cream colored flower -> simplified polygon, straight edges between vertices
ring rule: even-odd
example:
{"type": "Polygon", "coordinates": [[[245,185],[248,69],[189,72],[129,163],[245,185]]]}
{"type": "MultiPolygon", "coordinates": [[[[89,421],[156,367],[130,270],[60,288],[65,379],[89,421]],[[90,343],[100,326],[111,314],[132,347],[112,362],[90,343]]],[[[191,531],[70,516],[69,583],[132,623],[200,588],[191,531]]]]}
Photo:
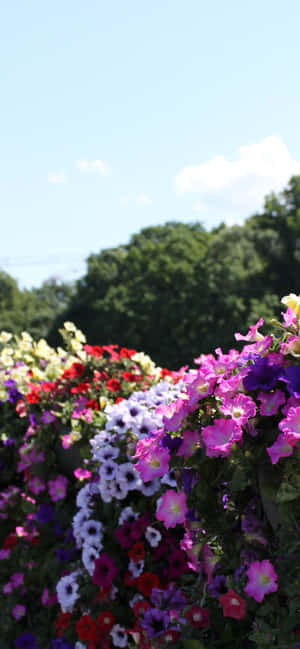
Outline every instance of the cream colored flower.
{"type": "Polygon", "coordinates": [[[4,331],[3,330],[0,334],[0,341],[1,343],[5,343],[12,339],[12,334],[8,332],[4,331]]]}
{"type": "Polygon", "coordinates": [[[289,294],[289,295],[282,298],[281,303],[290,308],[295,312],[297,318],[299,318],[300,312],[300,296],[293,293],[289,294]]]}

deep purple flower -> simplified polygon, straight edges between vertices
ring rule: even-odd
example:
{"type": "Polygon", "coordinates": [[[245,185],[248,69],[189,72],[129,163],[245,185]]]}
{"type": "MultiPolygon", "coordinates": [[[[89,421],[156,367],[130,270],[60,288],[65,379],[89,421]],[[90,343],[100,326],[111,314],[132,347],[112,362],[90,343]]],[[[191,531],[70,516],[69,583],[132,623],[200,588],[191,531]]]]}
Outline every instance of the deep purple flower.
{"type": "Polygon", "coordinates": [[[30,424],[32,426],[37,426],[38,424],[38,420],[36,416],[37,415],[35,415],[31,413],[29,416],[30,424]]]}
{"type": "Polygon", "coordinates": [[[249,370],[247,375],[243,380],[244,387],[248,391],[256,390],[257,389],[270,390],[274,388],[279,377],[282,372],[281,365],[271,364],[268,358],[263,358],[257,359],[253,365],[249,366],[249,370]]]}
{"type": "Polygon", "coordinates": [[[194,469],[190,468],[184,468],[181,473],[181,475],[183,483],[183,487],[184,491],[188,494],[190,494],[192,490],[192,488],[197,481],[196,472],[194,469]]]}
{"type": "Polygon", "coordinates": [[[9,390],[9,394],[8,399],[10,403],[14,403],[19,400],[22,399],[23,395],[15,388],[10,388],[9,390]]]}
{"type": "Polygon", "coordinates": [[[20,636],[16,639],[16,647],[19,649],[39,649],[37,643],[36,645],[36,640],[34,635],[30,633],[26,632],[20,636]]]}
{"type": "Polygon", "coordinates": [[[186,606],[187,602],[186,598],[179,589],[171,586],[166,590],[162,590],[157,588],[153,588],[150,599],[153,604],[158,608],[166,609],[166,608],[174,610],[180,610],[186,606]]]}
{"type": "Polygon", "coordinates": [[[280,380],[285,381],[288,392],[296,398],[300,398],[300,366],[289,366],[291,367],[285,368],[280,377],[280,380]]]}
{"type": "Polygon", "coordinates": [[[53,520],[54,514],[54,509],[52,505],[50,504],[41,504],[39,509],[37,513],[37,519],[42,523],[47,523],[53,520]]]}
{"type": "Polygon", "coordinates": [[[153,608],[155,609],[149,609],[145,612],[143,621],[141,622],[141,626],[145,629],[149,638],[157,637],[167,629],[169,625],[170,619],[169,612],[165,611],[153,608]]]}
{"type": "Polygon", "coordinates": [[[58,560],[63,562],[65,561],[69,561],[71,558],[71,554],[69,551],[69,550],[62,548],[57,548],[56,552],[58,560]]]}
{"type": "Polygon", "coordinates": [[[11,388],[15,387],[17,385],[16,381],[10,378],[10,379],[5,380],[4,383],[5,386],[11,388]]]}
{"type": "Polygon", "coordinates": [[[59,638],[55,639],[52,639],[50,649],[74,649],[74,645],[75,644],[71,643],[63,638],[59,638]]]}
{"type": "Polygon", "coordinates": [[[226,577],[223,575],[216,575],[208,586],[208,590],[209,594],[213,597],[220,597],[221,595],[226,593],[228,589],[227,586],[226,577]]]}
{"type": "Polygon", "coordinates": [[[172,437],[171,435],[167,434],[162,438],[162,446],[168,448],[171,453],[178,450],[181,445],[183,440],[181,438],[177,437],[172,437]]]}

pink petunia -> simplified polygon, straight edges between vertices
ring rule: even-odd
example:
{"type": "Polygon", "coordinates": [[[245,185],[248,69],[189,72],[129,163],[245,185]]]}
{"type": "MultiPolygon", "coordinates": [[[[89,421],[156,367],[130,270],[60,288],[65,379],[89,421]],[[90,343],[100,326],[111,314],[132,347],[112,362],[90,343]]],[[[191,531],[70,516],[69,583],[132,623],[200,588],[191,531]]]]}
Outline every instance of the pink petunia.
{"type": "Polygon", "coordinates": [[[15,573],[12,575],[10,580],[14,588],[16,588],[23,584],[24,582],[24,573],[15,573]]]}
{"type": "Polygon", "coordinates": [[[242,439],[243,430],[237,423],[230,419],[218,419],[210,426],[204,427],[202,430],[202,436],[206,446],[206,453],[208,457],[219,457],[217,456],[225,457],[229,455],[234,444],[242,439]]]}
{"type": "Polygon", "coordinates": [[[260,561],[256,561],[250,564],[249,568],[246,573],[249,580],[245,588],[244,589],[247,594],[252,597],[258,602],[262,602],[265,596],[270,593],[278,591],[278,585],[276,582],[278,578],[273,566],[269,560],[260,561]]]}
{"type": "Polygon", "coordinates": [[[242,426],[242,425],[246,424],[249,419],[255,417],[256,413],[256,405],[252,398],[243,394],[239,394],[232,399],[230,399],[225,397],[222,404],[220,408],[223,413],[232,417],[232,419],[242,426]]]}
{"type": "Polygon", "coordinates": [[[20,604],[16,604],[14,608],[11,612],[12,612],[13,617],[17,620],[19,620],[26,615],[26,608],[24,605],[20,604]]]}
{"type": "Polygon", "coordinates": [[[166,528],[172,528],[179,524],[184,523],[185,517],[188,511],[186,499],[186,495],[182,492],[177,492],[171,489],[166,491],[158,502],[158,507],[156,513],[156,518],[159,520],[164,522],[166,528]]]}
{"type": "Polygon", "coordinates": [[[140,474],[142,478],[145,482],[150,481],[156,477],[160,477],[168,473],[169,469],[170,454],[168,450],[169,449],[156,447],[147,452],[140,458],[135,466],[137,470],[140,474]]]}
{"type": "Polygon", "coordinates": [[[55,480],[49,480],[48,482],[49,494],[53,502],[64,499],[66,495],[68,480],[65,476],[61,475],[58,475],[55,480]]]}
{"type": "Polygon", "coordinates": [[[186,430],[183,434],[183,441],[180,447],[177,452],[177,456],[182,456],[186,459],[192,456],[200,445],[200,438],[199,434],[197,430],[186,430]]]}
{"type": "Polygon", "coordinates": [[[300,439],[300,406],[295,408],[290,408],[288,412],[287,417],[280,422],[278,426],[280,430],[284,433],[287,440],[291,445],[295,445],[300,439]]]}
{"type": "Polygon", "coordinates": [[[92,477],[92,472],[86,469],[78,468],[74,470],[74,473],[75,477],[81,481],[92,477]]]}
{"type": "Polygon", "coordinates": [[[29,481],[28,485],[30,490],[35,494],[37,495],[43,491],[44,491],[46,487],[46,483],[37,476],[33,476],[29,481]]]}
{"type": "Polygon", "coordinates": [[[287,439],[286,434],[280,434],[277,439],[272,446],[265,448],[271,460],[272,464],[277,464],[280,458],[289,456],[293,454],[293,447],[291,443],[287,439]]]}
{"type": "Polygon", "coordinates": [[[239,333],[235,333],[234,336],[237,341],[239,341],[244,340],[249,342],[256,341],[260,340],[263,336],[258,331],[258,330],[264,323],[264,319],[260,318],[256,324],[251,326],[247,334],[246,335],[242,335],[239,333]]]}
{"type": "Polygon", "coordinates": [[[260,392],[257,398],[261,402],[260,411],[261,416],[271,416],[277,413],[279,407],[285,403],[286,398],[284,392],[278,389],[277,389],[272,392],[260,392]]]}

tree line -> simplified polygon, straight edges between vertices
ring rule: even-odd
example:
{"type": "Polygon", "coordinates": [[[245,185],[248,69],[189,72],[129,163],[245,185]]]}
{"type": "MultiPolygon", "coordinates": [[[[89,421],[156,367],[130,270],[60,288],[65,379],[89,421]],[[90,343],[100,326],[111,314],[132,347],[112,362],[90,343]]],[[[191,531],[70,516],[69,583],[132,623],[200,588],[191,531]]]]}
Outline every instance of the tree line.
{"type": "Polygon", "coordinates": [[[243,225],[227,226],[224,222],[209,232],[199,223],[168,222],[164,225],[145,228],[131,237],[128,244],[103,250],[88,257],[86,274],[73,284],[48,280],[38,288],[20,290],[15,279],[0,271],[0,328],[17,333],[25,329],[36,337],[45,337],[51,345],[61,344],[58,330],[64,321],[71,320],[85,333],[90,344],[105,344],[114,343],[144,351],[158,364],[175,369],[192,361],[198,354],[212,352],[220,345],[225,352],[236,344],[232,334],[236,331],[244,332],[261,316],[268,320],[280,313],[280,298],[287,293],[300,291],[300,176],[293,176],[284,191],[277,195],[273,193],[266,197],[263,210],[250,216],[243,225]]]}

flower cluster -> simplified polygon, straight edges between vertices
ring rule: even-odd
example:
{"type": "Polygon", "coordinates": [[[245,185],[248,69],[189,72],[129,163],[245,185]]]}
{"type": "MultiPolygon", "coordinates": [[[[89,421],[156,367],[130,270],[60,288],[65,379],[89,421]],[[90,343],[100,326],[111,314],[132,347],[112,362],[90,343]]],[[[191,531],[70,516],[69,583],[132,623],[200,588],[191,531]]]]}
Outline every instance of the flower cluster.
{"type": "Polygon", "coordinates": [[[63,333],[65,349],[52,350],[44,341],[34,342],[25,332],[19,340],[10,339],[10,334],[2,333],[0,342],[4,345],[0,360],[0,373],[2,424],[0,443],[0,553],[1,571],[0,588],[3,598],[0,616],[1,634],[7,645],[13,647],[17,628],[18,646],[48,648],[53,637],[53,649],[63,646],[63,638],[54,640],[55,632],[54,622],[58,607],[55,586],[65,566],[79,555],[72,529],[72,520],[76,510],[76,496],[82,485],[92,474],[88,467],[90,452],[89,441],[106,422],[105,408],[123,400],[136,390],[146,389],[164,375],[171,381],[172,373],[155,367],[150,358],[133,350],[112,345],[100,347],[86,344],[83,334],[71,323],[65,323],[63,333]],[[32,619],[40,622],[34,627],[34,642],[26,631],[33,629],[32,619]],[[14,575],[22,575],[22,581],[17,583],[14,575]]]}

